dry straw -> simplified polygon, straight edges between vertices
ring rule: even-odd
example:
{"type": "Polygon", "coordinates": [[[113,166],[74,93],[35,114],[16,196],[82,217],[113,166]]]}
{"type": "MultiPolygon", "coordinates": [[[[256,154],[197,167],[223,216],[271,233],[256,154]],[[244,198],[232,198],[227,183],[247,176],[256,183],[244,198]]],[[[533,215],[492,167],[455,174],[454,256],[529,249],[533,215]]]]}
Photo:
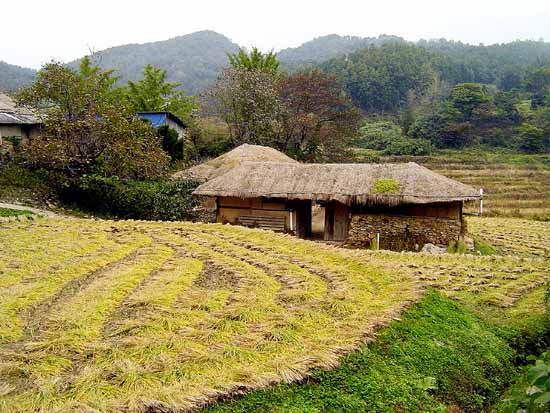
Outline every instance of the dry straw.
{"type": "Polygon", "coordinates": [[[213,179],[199,186],[194,193],[199,195],[246,198],[257,197],[333,201],[337,201],[348,205],[357,204],[369,204],[396,205],[404,203],[415,203],[420,204],[459,201],[467,201],[479,199],[478,190],[434,172],[413,162],[397,164],[308,164],[273,162],[246,162],[224,174],[213,179]],[[391,180],[397,183],[397,190],[390,193],[380,193],[375,190],[376,182],[381,180],[391,180]]]}

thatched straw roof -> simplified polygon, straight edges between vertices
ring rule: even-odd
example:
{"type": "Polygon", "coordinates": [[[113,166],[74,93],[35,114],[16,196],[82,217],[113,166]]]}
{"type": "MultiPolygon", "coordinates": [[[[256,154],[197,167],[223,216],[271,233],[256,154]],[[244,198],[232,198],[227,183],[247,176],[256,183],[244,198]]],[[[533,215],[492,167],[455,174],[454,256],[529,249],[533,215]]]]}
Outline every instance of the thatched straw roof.
{"type": "Polygon", "coordinates": [[[206,181],[222,175],[234,168],[245,162],[254,161],[260,162],[265,161],[288,163],[296,163],[298,162],[273,148],[264,146],[256,145],[244,144],[216,158],[174,174],[171,178],[178,179],[192,178],[202,181],[206,181]]]}
{"type": "Polygon", "coordinates": [[[25,124],[32,125],[41,123],[41,121],[33,112],[26,108],[22,107],[17,107],[14,101],[7,95],[0,93],[0,124],[11,125],[25,124]]]}
{"type": "Polygon", "coordinates": [[[413,162],[397,164],[310,164],[263,162],[249,162],[203,184],[193,192],[198,195],[213,196],[227,196],[245,198],[257,197],[336,201],[348,204],[372,204],[395,205],[403,203],[430,203],[474,200],[479,198],[479,193],[473,188],[434,172],[413,162]],[[396,188],[388,192],[380,191],[379,183],[389,183],[396,188]]]}

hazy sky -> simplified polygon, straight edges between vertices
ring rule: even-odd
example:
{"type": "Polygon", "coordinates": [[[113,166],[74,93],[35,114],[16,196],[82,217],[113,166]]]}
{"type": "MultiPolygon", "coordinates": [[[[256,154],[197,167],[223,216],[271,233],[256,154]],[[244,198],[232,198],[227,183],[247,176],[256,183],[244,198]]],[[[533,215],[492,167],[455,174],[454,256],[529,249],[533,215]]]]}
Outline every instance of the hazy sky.
{"type": "Polygon", "coordinates": [[[413,40],[445,37],[466,42],[491,44],[519,39],[550,40],[550,0],[355,0],[305,0],[250,1],[246,0],[195,0],[191,1],[143,0],[96,0],[83,2],[76,0],[26,0],[22,2],[1,0],[0,9],[0,59],[9,63],[37,68],[45,62],[52,59],[67,61],[83,56],[90,49],[97,50],[129,43],[141,43],[162,40],[200,30],[210,29],[222,33],[238,44],[245,46],[256,45],[263,49],[279,49],[297,45],[318,36],[334,33],[343,35],[372,36],[391,34],[413,40]]]}

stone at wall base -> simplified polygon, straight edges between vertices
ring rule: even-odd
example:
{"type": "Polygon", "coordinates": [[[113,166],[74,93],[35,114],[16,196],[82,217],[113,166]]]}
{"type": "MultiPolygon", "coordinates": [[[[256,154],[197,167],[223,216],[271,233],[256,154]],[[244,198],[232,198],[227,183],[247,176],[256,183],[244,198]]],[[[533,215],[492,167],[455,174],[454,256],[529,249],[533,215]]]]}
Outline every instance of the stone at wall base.
{"type": "Polygon", "coordinates": [[[435,244],[428,243],[423,246],[421,252],[430,254],[434,255],[438,255],[446,253],[446,248],[434,245],[435,244]]]}

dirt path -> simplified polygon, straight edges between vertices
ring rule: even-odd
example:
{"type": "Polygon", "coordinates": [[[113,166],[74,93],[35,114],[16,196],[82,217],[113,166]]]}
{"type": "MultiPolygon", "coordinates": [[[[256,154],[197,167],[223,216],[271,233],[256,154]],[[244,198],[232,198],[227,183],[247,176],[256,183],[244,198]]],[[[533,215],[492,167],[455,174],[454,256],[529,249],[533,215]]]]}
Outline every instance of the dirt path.
{"type": "Polygon", "coordinates": [[[19,210],[30,211],[38,215],[41,215],[47,217],[61,217],[61,215],[55,213],[50,211],[35,208],[21,205],[8,203],[4,203],[0,202],[0,208],[4,208],[8,209],[19,210]]]}

